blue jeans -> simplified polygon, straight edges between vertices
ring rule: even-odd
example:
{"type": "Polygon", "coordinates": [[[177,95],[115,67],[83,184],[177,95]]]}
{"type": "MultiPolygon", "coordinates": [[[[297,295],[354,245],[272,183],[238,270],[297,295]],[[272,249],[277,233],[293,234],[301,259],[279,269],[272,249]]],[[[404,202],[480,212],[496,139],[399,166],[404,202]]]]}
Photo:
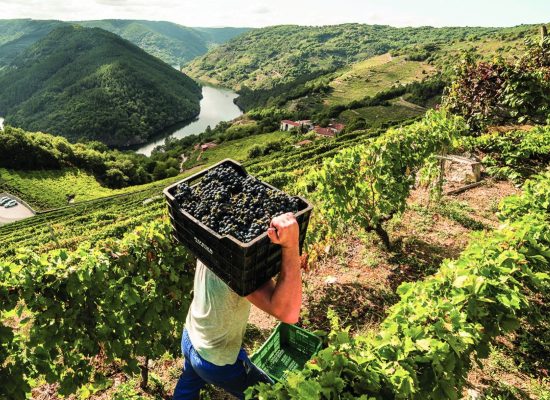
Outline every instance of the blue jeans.
{"type": "Polygon", "coordinates": [[[261,382],[274,383],[271,379],[251,362],[243,348],[239,352],[238,357],[235,363],[230,365],[220,366],[211,363],[203,359],[194,348],[189,338],[187,331],[184,329],[182,336],[182,350],[184,357],[184,365],[182,373],[175,388],[173,400],[194,400],[199,399],[200,390],[208,383],[220,387],[239,399],[244,399],[244,390],[249,387],[261,382]]]}

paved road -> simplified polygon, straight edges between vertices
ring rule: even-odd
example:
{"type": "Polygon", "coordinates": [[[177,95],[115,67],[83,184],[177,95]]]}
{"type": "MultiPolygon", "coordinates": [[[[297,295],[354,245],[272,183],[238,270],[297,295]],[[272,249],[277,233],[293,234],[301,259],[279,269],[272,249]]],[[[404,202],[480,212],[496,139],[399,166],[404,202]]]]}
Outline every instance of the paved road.
{"type": "MultiPolygon", "coordinates": [[[[19,203],[18,205],[11,208],[6,209],[6,208],[0,205],[0,225],[2,225],[33,216],[35,214],[31,210],[23,205],[24,204],[19,203]]],[[[7,196],[3,193],[0,193],[0,197],[7,196]]]]}

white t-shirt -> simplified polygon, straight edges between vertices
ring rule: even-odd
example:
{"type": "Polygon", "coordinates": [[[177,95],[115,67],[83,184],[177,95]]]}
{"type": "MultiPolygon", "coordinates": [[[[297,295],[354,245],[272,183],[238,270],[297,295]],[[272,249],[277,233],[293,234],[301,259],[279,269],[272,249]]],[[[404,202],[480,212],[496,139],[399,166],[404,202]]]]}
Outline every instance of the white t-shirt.
{"type": "Polygon", "coordinates": [[[235,363],[241,347],[250,311],[250,302],[244,297],[238,295],[201,262],[197,260],[194,282],[194,296],[186,318],[186,326],[192,345],[202,358],[216,365],[221,366],[235,363]]]}

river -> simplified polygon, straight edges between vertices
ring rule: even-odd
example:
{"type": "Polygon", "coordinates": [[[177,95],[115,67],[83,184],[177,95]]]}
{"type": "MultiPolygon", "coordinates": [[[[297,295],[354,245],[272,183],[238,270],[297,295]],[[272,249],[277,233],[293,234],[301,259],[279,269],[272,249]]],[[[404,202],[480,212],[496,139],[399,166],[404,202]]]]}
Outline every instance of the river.
{"type": "Polygon", "coordinates": [[[135,150],[138,153],[149,156],[155,147],[164,144],[165,139],[169,137],[180,138],[194,134],[198,134],[204,132],[209,125],[213,129],[220,121],[229,121],[241,115],[242,111],[232,102],[238,95],[234,92],[228,89],[203,85],[202,92],[203,97],[200,102],[200,113],[197,118],[184,126],[179,125],[167,131],[162,135],[157,137],[152,141],[147,144],[143,145],[135,150]]]}
{"type": "Polygon", "coordinates": [[[0,130],[3,130],[3,126],[4,118],[1,118],[0,116],[0,130]]]}

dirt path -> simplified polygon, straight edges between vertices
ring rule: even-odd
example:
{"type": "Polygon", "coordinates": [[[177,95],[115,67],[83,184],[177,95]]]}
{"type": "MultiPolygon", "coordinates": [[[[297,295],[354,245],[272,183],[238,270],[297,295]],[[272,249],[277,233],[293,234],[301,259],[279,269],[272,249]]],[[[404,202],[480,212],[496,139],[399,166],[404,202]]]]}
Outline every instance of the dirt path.
{"type": "Polygon", "coordinates": [[[183,165],[188,159],[188,157],[184,154],[182,153],[180,156],[181,160],[180,167],[180,173],[184,171],[183,166],[183,165]]]}
{"type": "Polygon", "coordinates": [[[416,110],[424,111],[428,110],[426,108],[410,102],[406,101],[402,96],[394,103],[409,108],[416,110]]]}

